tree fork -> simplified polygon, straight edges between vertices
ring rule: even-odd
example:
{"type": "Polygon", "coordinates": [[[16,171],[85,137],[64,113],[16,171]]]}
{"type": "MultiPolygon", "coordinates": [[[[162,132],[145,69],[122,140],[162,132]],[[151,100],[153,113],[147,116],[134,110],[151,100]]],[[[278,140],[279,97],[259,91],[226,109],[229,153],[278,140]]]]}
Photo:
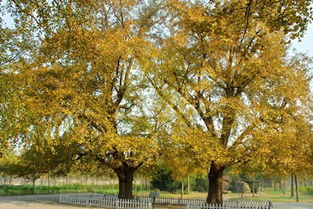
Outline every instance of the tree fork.
{"type": "Polygon", "coordinates": [[[132,167],[127,165],[128,164],[123,164],[122,166],[113,169],[117,176],[118,176],[119,186],[119,191],[118,198],[121,199],[133,199],[133,195],[132,191],[133,187],[133,180],[134,174],[136,171],[143,163],[139,163],[136,167],[132,167]]]}

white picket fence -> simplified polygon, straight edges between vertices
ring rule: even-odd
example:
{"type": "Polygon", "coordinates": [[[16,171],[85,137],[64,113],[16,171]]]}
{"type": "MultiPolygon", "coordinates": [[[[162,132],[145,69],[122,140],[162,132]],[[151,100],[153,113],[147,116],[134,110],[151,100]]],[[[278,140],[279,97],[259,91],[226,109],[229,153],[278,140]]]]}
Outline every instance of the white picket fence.
{"type": "Polygon", "coordinates": [[[267,200],[263,200],[247,199],[240,199],[236,200],[226,200],[222,202],[226,205],[245,205],[253,207],[256,206],[260,206],[264,208],[272,208],[273,206],[272,202],[267,200]]]}
{"type": "Polygon", "coordinates": [[[222,204],[206,204],[205,200],[197,199],[179,199],[173,198],[159,197],[154,199],[150,197],[135,197],[135,199],[131,200],[118,199],[118,195],[96,194],[61,194],[60,197],[60,202],[63,203],[101,207],[112,208],[142,209],[152,209],[152,203],[156,204],[167,205],[186,205],[186,209],[270,209],[273,207],[271,202],[266,200],[241,199],[237,200],[224,200],[222,204]]]}
{"type": "Polygon", "coordinates": [[[258,200],[237,200],[231,201],[224,201],[223,204],[202,204],[188,203],[186,207],[186,209],[270,209],[273,207],[271,202],[270,201],[258,200]]]}
{"type": "Polygon", "coordinates": [[[112,208],[117,208],[136,209],[152,209],[152,203],[147,201],[130,200],[122,199],[118,199],[117,196],[112,196],[100,194],[61,194],[59,198],[59,202],[62,203],[66,203],[78,205],[82,205],[99,207],[112,208]]]}
{"type": "Polygon", "coordinates": [[[181,199],[175,198],[159,197],[154,199],[150,197],[135,197],[135,199],[139,200],[150,201],[156,203],[154,204],[167,205],[187,205],[188,203],[201,204],[201,203],[204,204],[205,202],[205,200],[197,199],[181,199]]]}

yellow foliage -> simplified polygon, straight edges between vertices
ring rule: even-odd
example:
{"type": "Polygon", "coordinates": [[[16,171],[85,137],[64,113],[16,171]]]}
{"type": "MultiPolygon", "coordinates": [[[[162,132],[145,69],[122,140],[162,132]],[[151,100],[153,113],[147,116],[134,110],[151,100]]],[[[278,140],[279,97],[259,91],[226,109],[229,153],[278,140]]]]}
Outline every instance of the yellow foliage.
{"type": "MultiPolygon", "coordinates": [[[[271,162],[265,160],[266,158],[283,164],[280,169],[290,173],[293,168],[305,169],[309,162],[302,156],[296,155],[290,158],[291,147],[297,148],[300,153],[304,152],[309,147],[293,137],[300,118],[304,117],[301,112],[302,104],[306,103],[309,94],[308,65],[299,57],[294,57],[292,63],[287,56],[288,38],[286,34],[293,36],[302,29],[295,29],[287,25],[275,23],[272,15],[257,18],[258,14],[272,12],[276,15],[272,8],[262,7],[263,4],[272,4],[273,8],[279,7],[279,3],[269,2],[238,1],[194,2],[170,0],[166,7],[170,13],[171,18],[167,27],[174,27],[170,36],[164,39],[157,55],[152,56],[149,64],[150,70],[146,70],[152,84],[158,93],[177,114],[178,128],[173,130],[172,138],[174,147],[188,152],[188,158],[177,151],[168,151],[184,157],[178,157],[182,162],[173,157],[179,166],[174,166],[173,170],[186,175],[189,165],[196,165],[200,167],[209,168],[212,161],[221,170],[236,165],[244,165],[257,159],[261,164],[269,166],[271,162]],[[186,158],[194,163],[184,163],[186,158]]],[[[301,21],[296,14],[289,10],[285,12],[293,17],[288,21],[301,21]]],[[[301,7],[308,4],[302,0],[295,4],[294,12],[301,7]]]]}

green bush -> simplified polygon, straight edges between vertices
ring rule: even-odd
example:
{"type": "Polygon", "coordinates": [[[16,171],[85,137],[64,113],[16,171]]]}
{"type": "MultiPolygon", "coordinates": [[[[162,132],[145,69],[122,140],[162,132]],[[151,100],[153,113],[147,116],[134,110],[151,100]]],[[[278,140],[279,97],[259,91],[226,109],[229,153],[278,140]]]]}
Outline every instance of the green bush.
{"type": "Polygon", "coordinates": [[[155,175],[154,175],[151,184],[152,182],[152,186],[154,189],[158,189],[162,191],[175,192],[175,191],[180,189],[181,187],[181,183],[177,181],[174,180],[171,175],[171,171],[165,168],[160,167],[157,171],[155,175]]]}
{"type": "Polygon", "coordinates": [[[303,194],[309,195],[313,195],[313,186],[309,186],[305,187],[304,186],[300,186],[299,188],[299,192],[301,192],[303,194]]]}
{"type": "Polygon", "coordinates": [[[191,187],[193,191],[204,192],[206,192],[208,188],[208,179],[207,177],[197,176],[196,178],[195,176],[194,183],[193,181],[191,187]]]}

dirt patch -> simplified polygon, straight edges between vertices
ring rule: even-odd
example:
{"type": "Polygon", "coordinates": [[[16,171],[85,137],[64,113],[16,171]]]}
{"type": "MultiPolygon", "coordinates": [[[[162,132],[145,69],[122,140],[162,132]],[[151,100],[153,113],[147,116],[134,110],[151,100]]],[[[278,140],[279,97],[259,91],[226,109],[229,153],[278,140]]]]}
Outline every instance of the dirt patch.
{"type": "Polygon", "coordinates": [[[154,209],[186,209],[186,206],[180,205],[155,205],[154,209]]]}

